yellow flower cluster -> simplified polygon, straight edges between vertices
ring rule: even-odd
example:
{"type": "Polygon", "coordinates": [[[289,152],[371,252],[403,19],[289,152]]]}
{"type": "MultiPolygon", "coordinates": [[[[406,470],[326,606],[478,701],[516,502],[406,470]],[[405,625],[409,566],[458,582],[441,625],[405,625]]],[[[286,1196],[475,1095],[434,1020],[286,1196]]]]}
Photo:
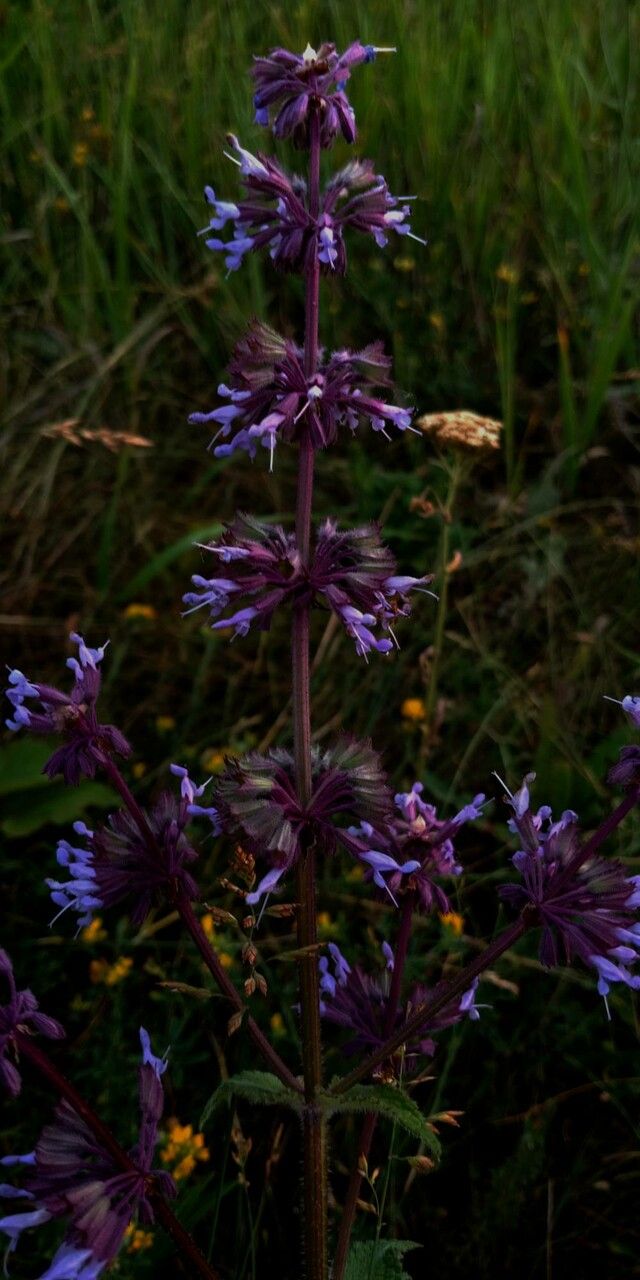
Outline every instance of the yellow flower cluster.
{"type": "Polygon", "coordinates": [[[166,1144],[160,1153],[161,1161],[165,1164],[174,1166],[171,1170],[173,1178],[177,1181],[187,1178],[194,1170],[198,1161],[205,1162],[210,1159],[210,1153],[205,1144],[204,1134],[200,1133],[194,1133],[192,1125],[181,1125],[175,1116],[168,1120],[168,1130],[166,1144]]]}
{"type": "Polygon", "coordinates": [[[104,940],[107,936],[107,932],[104,928],[102,918],[96,916],[91,920],[90,924],[81,930],[80,937],[82,941],[89,944],[104,940]]]}
{"type": "Polygon", "coordinates": [[[456,936],[461,936],[464,928],[464,920],[462,916],[455,912],[441,913],[439,917],[444,927],[452,932],[456,936]]]}
{"type": "Polygon", "coordinates": [[[93,984],[102,984],[110,987],[115,985],[128,976],[133,964],[133,959],[129,957],[122,957],[112,964],[104,958],[93,960],[90,965],[90,979],[93,984]]]}
{"type": "Polygon", "coordinates": [[[126,1229],[124,1236],[126,1244],[126,1249],[128,1253],[136,1253],[150,1248],[153,1243],[154,1236],[153,1232],[145,1230],[136,1226],[132,1221],[126,1229]]]}
{"type": "Polygon", "coordinates": [[[418,722],[425,719],[426,711],[424,701],[418,697],[412,697],[404,700],[401,706],[401,713],[404,719],[414,722],[418,722]]]}

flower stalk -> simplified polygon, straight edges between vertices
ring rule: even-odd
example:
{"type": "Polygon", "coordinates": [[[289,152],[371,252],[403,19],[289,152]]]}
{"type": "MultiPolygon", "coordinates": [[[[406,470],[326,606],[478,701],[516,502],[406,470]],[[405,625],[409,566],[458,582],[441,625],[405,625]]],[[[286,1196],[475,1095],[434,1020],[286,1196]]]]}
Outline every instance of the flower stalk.
{"type": "MultiPolygon", "coordinates": [[[[327,1169],[326,1124],[321,1111],[315,1104],[322,1077],[319,977],[315,947],[317,943],[316,858],[314,843],[307,840],[297,867],[297,931],[298,947],[306,950],[299,963],[303,1071],[306,1106],[303,1115],[303,1198],[305,1253],[309,1280],[324,1280],[327,1273],[327,1169]]],[[[293,726],[295,775],[298,800],[301,807],[309,804],[312,788],[310,685],[310,605],[306,601],[294,609],[292,626],[293,726]]],[[[296,515],[296,540],[303,565],[308,565],[310,557],[312,500],[315,453],[309,432],[303,432],[299,446],[296,515]]],[[[312,378],[317,368],[319,333],[319,287],[320,267],[318,256],[314,255],[306,273],[305,336],[304,365],[307,378],[312,378]]],[[[312,111],[309,126],[309,210],[312,217],[317,218],[319,203],[320,121],[317,109],[312,111]]]]}

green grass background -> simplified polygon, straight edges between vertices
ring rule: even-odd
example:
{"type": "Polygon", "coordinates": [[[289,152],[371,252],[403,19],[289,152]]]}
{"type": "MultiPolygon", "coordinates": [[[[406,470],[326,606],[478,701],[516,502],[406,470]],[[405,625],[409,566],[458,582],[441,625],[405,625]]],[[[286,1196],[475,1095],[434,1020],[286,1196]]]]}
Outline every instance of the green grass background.
{"type": "MultiPolygon", "coordinates": [[[[419,411],[472,408],[504,422],[501,456],[457,469],[420,437],[386,443],[366,433],[319,459],[316,507],[347,521],[384,517],[387,536],[405,569],[426,572],[461,552],[440,616],[426,600],[400,629],[402,652],[389,661],[358,665],[345,638],[326,636],[314,678],[314,722],[321,741],[341,727],[374,736],[399,787],[421,776],[444,808],[480,789],[491,791],[491,769],[517,777],[535,767],[539,801],[575,807],[591,827],[611,802],[603,776],[628,733],[603,693],[619,696],[638,687],[639,10],[630,3],[449,0],[298,4],[27,0],[0,7],[2,432],[0,614],[3,660],[52,681],[62,667],[66,632],[76,622],[98,642],[111,635],[105,695],[110,717],[123,724],[146,768],[140,794],[152,793],[176,756],[201,768],[209,752],[286,740],[287,626],[233,645],[180,615],[180,594],[202,561],[192,547],[240,509],[287,518],[293,503],[295,458],[282,449],[272,476],[259,461],[215,462],[186,416],[211,405],[230,348],[252,313],[300,334],[303,298],[298,284],[254,260],[232,277],[194,234],[206,220],[203,184],[233,196],[236,173],[221,154],[229,128],[251,149],[273,145],[253,124],[248,65],[270,46],[364,39],[399,51],[352,76],[359,154],[373,156],[395,191],[417,193],[414,226],[429,247],[398,240],[382,253],[352,238],[348,277],[322,285],[322,337],[328,344],[357,345],[380,335],[393,355],[398,385],[419,411]],[[80,429],[142,435],[152,446],[108,449],[96,439],[65,442],[58,425],[71,419],[80,429]],[[426,699],[432,719],[413,726],[399,715],[405,697],[426,699]],[[414,500],[448,505],[454,471],[458,489],[448,525],[414,500]],[[131,603],[152,606],[152,619],[128,617],[131,603]]],[[[405,1188],[407,1166],[396,1164],[383,1229],[428,1246],[405,1261],[414,1275],[559,1277],[568,1265],[617,1277],[638,1274],[633,1206],[638,1174],[636,1023],[629,996],[615,997],[611,1025],[582,975],[542,975],[525,949],[503,966],[513,990],[491,986],[483,1023],[449,1037],[420,1099],[429,1111],[446,1105],[466,1111],[460,1130],[448,1130],[442,1171],[405,1188]]],[[[36,784],[37,761],[3,747],[5,936],[18,967],[61,1013],[71,1000],[69,1070],[117,1121],[132,1104],[122,1057],[133,1063],[137,1004],[172,1044],[172,1107],[191,1120],[219,1076],[208,1060],[213,1038],[237,1065],[251,1056],[226,1038],[220,1003],[193,1006],[157,985],[169,975],[206,986],[198,964],[171,926],[140,939],[113,921],[99,951],[47,930],[49,907],[41,881],[52,870],[52,842],[77,811],[59,791],[36,784]],[[88,983],[88,963],[94,954],[134,957],[132,976],[107,992],[88,983]]],[[[263,1276],[269,1249],[295,1277],[291,1207],[298,1173],[296,1132],[287,1134],[281,1164],[264,1175],[275,1127],[250,1113],[241,1118],[254,1140],[246,1188],[239,1184],[226,1133],[208,1134],[213,1160],[186,1186],[181,1211],[230,1277],[263,1276]]],[[[500,802],[464,841],[466,895],[461,898],[467,933],[491,933],[496,917],[494,890],[509,864],[500,802]]],[[[368,960],[394,922],[330,866],[322,889],[336,938],[368,960]]],[[[264,937],[272,1003],[285,1006],[285,1053],[297,1053],[289,967],[273,959],[290,942],[282,932],[264,937]]],[[[411,971],[419,978],[468,952],[433,925],[418,933],[411,971]]],[[[120,1275],[172,1275],[170,1258],[159,1241],[153,1253],[123,1258],[120,1275]]],[[[340,1201],[354,1132],[342,1121],[333,1146],[335,1192],[340,1201]]],[[[218,902],[227,852],[207,849],[203,884],[218,902]]],[[[32,1116],[7,1110],[7,1147],[33,1141],[32,1116]]],[[[631,821],[616,846],[638,870],[638,828],[631,821]]],[[[343,163],[349,150],[342,142],[323,164],[343,163]]],[[[357,1230],[371,1236],[376,1220],[363,1213],[357,1230]]],[[[239,943],[225,939],[240,978],[239,943]]],[[[303,159],[284,145],[282,159],[298,168],[303,159]]]]}

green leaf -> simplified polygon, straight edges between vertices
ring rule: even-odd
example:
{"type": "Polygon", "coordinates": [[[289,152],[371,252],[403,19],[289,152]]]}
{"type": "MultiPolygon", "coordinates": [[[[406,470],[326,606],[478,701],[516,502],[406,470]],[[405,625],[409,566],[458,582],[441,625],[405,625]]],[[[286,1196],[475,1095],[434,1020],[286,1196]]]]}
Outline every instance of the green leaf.
{"type": "Polygon", "coordinates": [[[66,825],[82,817],[88,807],[110,808],[115,807],[116,799],[113,792],[105,785],[95,782],[87,782],[77,788],[50,782],[46,788],[25,789],[3,801],[0,831],[8,837],[19,837],[28,836],[46,825],[66,825]]]}
{"type": "Polygon", "coordinates": [[[421,1246],[409,1241],[378,1241],[356,1242],[351,1246],[346,1265],[344,1280],[410,1280],[401,1262],[405,1253],[421,1246]]]}
{"type": "Polygon", "coordinates": [[[199,1125],[203,1128],[207,1122],[223,1103],[229,1102],[235,1097],[240,1097],[257,1105],[268,1106],[284,1106],[300,1112],[303,1098],[293,1090],[286,1087],[274,1074],[257,1070],[247,1070],[221,1082],[205,1106],[199,1125]]]}
{"type": "Polygon", "coordinates": [[[35,787],[51,787],[51,782],[41,771],[54,750],[54,740],[37,739],[23,734],[0,747],[0,796],[8,795],[35,787]]]}
{"type": "Polygon", "coordinates": [[[371,1085],[356,1085],[341,1095],[323,1095],[323,1101],[328,1114],[334,1114],[348,1112],[375,1113],[397,1124],[425,1144],[430,1154],[437,1157],[440,1153],[440,1143],[414,1100],[400,1089],[386,1084],[375,1084],[371,1085]]]}

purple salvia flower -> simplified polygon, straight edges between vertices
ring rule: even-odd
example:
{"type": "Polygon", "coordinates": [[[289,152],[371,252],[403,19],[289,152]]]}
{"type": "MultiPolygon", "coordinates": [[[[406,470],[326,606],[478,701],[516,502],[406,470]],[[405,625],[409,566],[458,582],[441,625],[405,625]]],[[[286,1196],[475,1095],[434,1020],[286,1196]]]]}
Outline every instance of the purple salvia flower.
{"type": "Polygon", "coordinates": [[[463,824],[479,817],[485,802],[484,794],[479,794],[449,821],[438,818],[435,807],[422,800],[423,785],[417,781],[408,792],[395,794],[395,812],[386,826],[374,828],[366,822],[351,830],[354,854],[373,871],[372,880],[381,888],[376,872],[380,877],[384,868],[379,858],[388,858],[387,873],[382,886],[394,901],[397,895],[409,892],[416,893],[416,907],[426,912],[437,910],[444,913],[450,910],[449,898],[434,877],[459,875],[462,869],[456,858],[453,840],[463,824]]]}
{"type": "Polygon", "coordinates": [[[385,248],[390,232],[411,238],[424,245],[426,241],[412,232],[410,223],[411,207],[390,192],[384,178],[376,174],[370,161],[355,160],[336,173],[321,194],[318,216],[314,218],[309,211],[306,182],[300,177],[287,175],[272,158],[261,154],[257,158],[241,147],[235,135],[229,134],[228,139],[233,153],[225,153],[239,167],[246,190],[245,196],[235,202],[217,200],[211,186],[205,187],[205,197],[215,212],[208,225],[199,232],[210,250],[224,254],[228,271],[237,270],[248,253],[267,249],[276,268],[305,274],[317,259],[325,273],[345,274],[347,262],[344,232],[348,227],[372,236],[378,247],[385,248]],[[223,229],[230,221],[234,231],[229,239],[209,235],[210,231],[223,229]]]}
{"type": "Polygon", "coordinates": [[[86,848],[74,846],[64,839],[58,843],[57,862],[68,870],[68,880],[47,879],[53,901],[60,909],[56,918],[70,908],[78,914],[78,928],[89,924],[95,910],[108,908],[127,899],[131,900],[131,920],[137,926],[143,922],[155,900],[163,894],[173,897],[177,889],[191,899],[198,897],[198,887],[188,868],[198,857],[184,833],[191,814],[203,814],[209,818],[217,835],[220,829],[217,812],[213,806],[206,808],[192,804],[188,797],[200,795],[203,789],[195,787],[181,766],[172,766],[173,772],[180,771],[182,795],[179,801],[166,791],[144,815],[150,835],[145,835],[128,812],[123,809],[109,816],[106,824],[92,832],[81,822],[74,824],[74,831],[86,840],[86,848]]]}
{"type": "Polygon", "coordinates": [[[334,442],[341,426],[355,431],[363,420],[367,420],[374,430],[386,435],[388,426],[403,431],[411,428],[411,411],[393,405],[373,393],[375,387],[388,387],[391,360],[385,355],[381,343],[373,343],[357,352],[339,350],[330,355],[320,351],[318,368],[312,376],[305,375],[303,350],[291,340],[283,338],[267,325],[255,320],[235,348],[229,368],[229,384],[219,384],[218,395],[231,402],[209,412],[190,414],[189,421],[194,424],[214,423],[218,430],[211,443],[215,457],[227,457],[240,449],[254,459],[259,445],[269,451],[272,465],[275,448],[279,441],[290,442],[308,433],[316,449],[334,442]],[[220,436],[225,443],[215,444],[220,436]]]}
{"type": "Polygon", "coordinates": [[[381,949],[385,963],[385,967],[389,972],[393,972],[395,965],[395,959],[393,950],[390,945],[385,939],[381,945],[381,949]]]}
{"type": "Polygon", "coordinates": [[[297,148],[307,148],[309,144],[309,121],[312,113],[318,110],[320,118],[320,146],[328,148],[340,132],[347,143],[353,143],[356,136],[355,116],[344,90],[354,66],[373,61],[378,53],[396,51],[363,44],[356,40],[341,54],[337,54],[334,43],[323,43],[317,51],[308,46],[300,56],[282,48],[275,48],[266,56],[255,58],[252,73],[255,85],[254,104],[256,113],[254,121],[265,128],[269,125],[271,108],[279,106],[272,128],[277,138],[290,138],[297,148]]]}
{"type": "Polygon", "coordinates": [[[15,1098],[21,1090],[21,1078],[16,1062],[17,1054],[15,1035],[18,1030],[24,1035],[39,1034],[51,1039],[59,1039],[65,1037],[65,1031],[58,1021],[40,1011],[37,999],[29,989],[17,990],[10,957],[0,948],[0,976],[8,988],[8,998],[6,1003],[0,1005],[0,1084],[15,1098]]]}
{"type": "MultiPolygon", "coordinates": [[[[625,788],[636,786],[640,783],[640,747],[636,745],[629,745],[621,748],[618,761],[609,771],[607,780],[613,785],[619,785],[625,788]]],[[[640,728],[640,697],[633,695],[627,695],[621,700],[615,699],[605,695],[606,700],[619,704],[635,728],[640,728]]]]}
{"type": "Polygon", "coordinates": [[[312,839],[320,853],[332,855],[340,844],[352,851],[353,840],[347,829],[337,825],[335,820],[343,815],[355,815],[362,820],[386,814],[389,799],[378,757],[369,745],[343,737],[331,748],[324,751],[314,747],[312,757],[312,793],[307,806],[301,806],[295,787],[293,758],[287,750],[276,748],[263,756],[254,751],[239,760],[230,761],[214,783],[214,798],[225,831],[242,833],[243,842],[254,855],[268,858],[272,866],[246,899],[251,906],[274,889],[284,875],[296,862],[306,839],[312,839]]]}
{"type": "Polygon", "coordinates": [[[140,1127],[138,1141],[129,1154],[136,1167],[130,1173],[122,1171],[72,1106],[65,1099],[57,1106],[53,1121],[42,1131],[34,1152],[25,1157],[8,1157],[1,1164],[24,1163],[30,1169],[23,1189],[32,1207],[23,1214],[10,1214],[0,1219],[0,1230],[9,1236],[9,1249],[14,1249],[23,1230],[51,1219],[64,1218],[69,1221],[67,1236],[45,1276],[50,1280],[93,1280],[118,1254],[127,1227],[134,1214],[147,1224],[155,1220],[149,1192],[152,1185],[165,1196],[176,1196],[176,1187],[170,1175],[152,1167],[163,1103],[161,1079],[167,1062],[152,1055],[148,1034],[142,1029],[139,1033],[144,1057],[138,1073],[140,1109],[140,1127]]]}
{"type": "Polygon", "coordinates": [[[100,724],[97,718],[96,704],[101,684],[99,666],[106,648],[90,649],[79,634],[72,632],[70,638],[78,647],[78,657],[69,658],[66,665],[74,673],[75,683],[69,695],[53,687],[30,681],[18,670],[11,670],[6,694],[13,707],[13,717],[6,720],[7,727],[13,731],[24,728],[36,733],[62,735],[64,742],[44,765],[43,772],[52,777],[60,773],[68,784],[77,785],[81,777],[93,778],[97,770],[105,765],[113,753],[127,758],[131,753],[131,748],[121,732],[113,726],[100,724]],[[38,706],[34,709],[25,704],[31,700],[37,700],[38,706]]]}
{"type": "Polygon", "coordinates": [[[309,567],[304,567],[293,534],[245,516],[238,516],[219,542],[203,547],[225,565],[223,576],[208,578],[195,574],[191,580],[196,589],[183,597],[188,613],[204,607],[210,614],[213,629],[233,629],[235,634],[245,634],[251,625],[268,630],[275,610],[284,603],[297,606],[316,602],[330,605],[355,643],[357,652],[365,657],[372,649],[386,654],[397,642],[390,623],[410,613],[409,591],[426,591],[431,574],[419,578],[396,575],[394,557],[382,543],[377,528],[373,525],[350,531],[338,531],[335,521],[327,520],[320,527],[309,567]],[[376,636],[372,628],[380,627],[394,638],[376,636]],[[231,605],[233,613],[221,617],[231,605]]]}
{"type": "Polygon", "coordinates": [[[640,958],[640,923],[637,916],[640,903],[640,877],[628,877],[621,862],[594,856],[567,877],[566,872],[580,847],[576,813],[567,809],[556,823],[552,821],[549,806],[543,806],[536,814],[523,807],[523,793],[533,778],[529,774],[523,787],[510,801],[516,815],[508,824],[521,836],[524,847],[514,854],[512,861],[522,877],[523,884],[503,886],[500,891],[502,897],[517,909],[531,908],[542,927],[539,957],[547,968],[578,959],[598,973],[598,991],[606,999],[612,983],[622,983],[634,989],[640,988],[640,975],[633,974],[630,967],[640,958]]]}
{"type": "MultiPolygon", "coordinates": [[[[343,1047],[348,1055],[367,1053],[379,1048],[389,1036],[386,1026],[390,973],[393,969],[386,952],[386,971],[378,978],[368,974],[359,966],[349,967],[341,981],[338,976],[324,986],[321,1012],[325,1019],[349,1031],[352,1036],[343,1047]]],[[[461,997],[455,998],[421,1028],[405,1047],[404,1058],[404,1074],[414,1074],[420,1065],[419,1058],[433,1056],[436,1046],[433,1036],[438,1032],[453,1025],[467,1015],[473,1022],[479,1019],[479,1008],[474,1001],[478,982],[477,978],[471,988],[461,997]]],[[[421,984],[411,989],[405,1006],[398,1009],[394,1029],[398,1029],[416,1008],[427,1001],[432,993],[429,988],[421,984]]]]}

